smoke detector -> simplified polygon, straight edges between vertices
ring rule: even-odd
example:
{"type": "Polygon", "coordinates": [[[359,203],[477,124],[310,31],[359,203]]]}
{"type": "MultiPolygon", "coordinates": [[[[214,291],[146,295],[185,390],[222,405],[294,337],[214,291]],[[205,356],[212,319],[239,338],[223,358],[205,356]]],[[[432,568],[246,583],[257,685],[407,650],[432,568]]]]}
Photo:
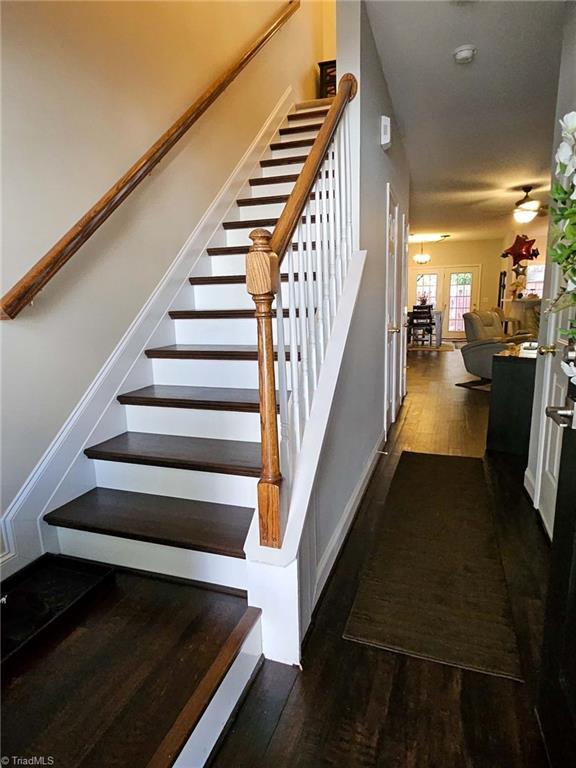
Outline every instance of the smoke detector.
{"type": "Polygon", "coordinates": [[[477,53],[477,49],[474,45],[470,44],[466,44],[458,47],[453,51],[453,56],[457,64],[468,64],[472,62],[477,53]]]}

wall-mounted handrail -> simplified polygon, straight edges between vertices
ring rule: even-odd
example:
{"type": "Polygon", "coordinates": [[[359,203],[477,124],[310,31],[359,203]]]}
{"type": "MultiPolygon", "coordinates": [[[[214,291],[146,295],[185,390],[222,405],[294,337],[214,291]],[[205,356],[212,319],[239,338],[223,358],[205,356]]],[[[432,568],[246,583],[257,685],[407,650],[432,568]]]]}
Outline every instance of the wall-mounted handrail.
{"type": "MultiPolygon", "coordinates": [[[[246,286],[256,305],[262,459],[262,471],[258,486],[258,508],[260,544],[280,548],[282,539],[282,482],[277,416],[278,411],[274,360],[272,304],[276,296],[277,346],[278,372],[283,445],[291,441],[298,450],[302,435],[302,423],[308,418],[312,399],[352,251],[349,126],[342,119],[348,103],[357,93],[357,81],[353,75],[347,74],[341,78],[337,93],[272,234],[263,228],[249,233],[253,242],[246,259],[246,286]],[[289,344],[284,344],[284,316],[280,286],[279,266],[286,255],[288,278],[288,310],[289,344]],[[290,365],[290,406],[288,400],[286,364],[288,357],[290,365]],[[292,244],[297,231],[297,254],[294,258],[292,244]]],[[[289,446],[282,454],[288,457],[292,452],[289,446]]]]}
{"type": "Polygon", "coordinates": [[[182,115],[98,201],[0,300],[0,319],[14,319],[34,298],[37,294],[133,191],[224,91],[273,36],[279,31],[300,6],[300,0],[290,0],[268,27],[250,45],[238,59],[222,73],[182,115]]]}

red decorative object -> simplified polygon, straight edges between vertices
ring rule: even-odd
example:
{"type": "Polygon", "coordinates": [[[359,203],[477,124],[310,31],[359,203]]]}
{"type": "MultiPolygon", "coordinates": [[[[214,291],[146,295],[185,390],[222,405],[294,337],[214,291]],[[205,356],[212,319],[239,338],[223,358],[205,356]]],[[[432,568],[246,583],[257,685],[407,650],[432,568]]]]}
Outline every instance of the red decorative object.
{"type": "Polygon", "coordinates": [[[538,249],[532,249],[536,239],[529,240],[526,235],[517,235],[513,244],[501,254],[502,258],[512,257],[514,267],[522,261],[527,260],[532,260],[538,257],[539,253],[538,249]]]}

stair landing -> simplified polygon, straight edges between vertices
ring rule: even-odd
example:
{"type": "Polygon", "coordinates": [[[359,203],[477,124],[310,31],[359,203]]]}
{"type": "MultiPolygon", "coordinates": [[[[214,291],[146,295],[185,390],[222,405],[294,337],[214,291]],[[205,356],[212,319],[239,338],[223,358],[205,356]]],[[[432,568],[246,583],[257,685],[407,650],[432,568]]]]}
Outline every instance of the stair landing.
{"type": "Polygon", "coordinates": [[[165,578],[118,570],[115,588],[93,605],[73,627],[26,659],[3,684],[3,753],[29,759],[38,755],[52,756],[55,766],[70,768],[136,768],[161,768],[172,765],[211,700],[259,616],[259,610],[248,607],[244,597],[165,578]]]}

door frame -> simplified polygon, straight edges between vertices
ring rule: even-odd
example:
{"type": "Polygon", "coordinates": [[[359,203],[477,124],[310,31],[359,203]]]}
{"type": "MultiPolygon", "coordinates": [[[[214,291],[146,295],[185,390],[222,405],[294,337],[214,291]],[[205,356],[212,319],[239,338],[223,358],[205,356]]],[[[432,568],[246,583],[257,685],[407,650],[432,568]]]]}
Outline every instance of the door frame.
{"type": "Polygon", "coordinates": [[[449,338],[447,325],[448,317],[446,310],[448,303],[443,300],[449,298],[444,296],[446,278],[447,272],[464,272],[477,270],[477,276],[476,285],[473,284],[473,290],[471,298],[471,310],[478,309],[480,304],[482,273],[482,264],[465,264],[443,265],[435,266],[429,264],[425,265],[408,265],[407,287],[407,303],[413,298],[408,292],[412,290],[412,278],[414,278],[414,286],[416,274],[420,273],[442,273],[442,278],[439,282],[439,286],[441,290],[443,303],[442,311],[444,312],[442,332],[443,338],[449,338]]]}
{"type": "Polygon", "coordinates": [[[391,184],[387,181],[385,200],[385,272],[384,309],[384,428],[385,435],[396,419],[404,393],[403,388],[405,344],[403,345],[400,338],[403,332],[403,297],[406,290],[406,269],[407,235],[404,226],[406,217],[400,207],[397,197],[391,184]],[[398,332],[392,332],[390,328],[398,328],[398,332]],[[393,225],[394,233],[390,232],[393,225]]]}

